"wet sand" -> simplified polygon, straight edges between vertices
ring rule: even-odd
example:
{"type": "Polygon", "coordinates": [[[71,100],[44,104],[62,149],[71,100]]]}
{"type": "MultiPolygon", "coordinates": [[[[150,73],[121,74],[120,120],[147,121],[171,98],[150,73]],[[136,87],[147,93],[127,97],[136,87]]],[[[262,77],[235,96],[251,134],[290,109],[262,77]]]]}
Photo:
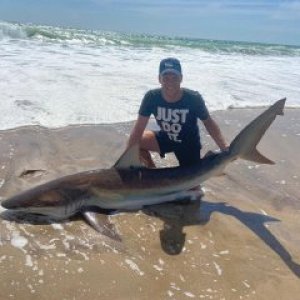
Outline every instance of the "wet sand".
{"type": "MultiPolygon", "coordinates": [[[[259,150],[277,164],[272,166],[262,166],[249,162],[238,160],[227,167],[225,175],[213,178],[203,184],[205,192],[200,209],[197,204],[169,204],[159,205],[143,211],[129,212],[109,216],[98,215],[106,225],[108,220],[115,228],[122,241],[112,239],[93,230],[80,218],[52,223],[48,219],[7,213],[2,208],[0,222],[0,299],[187,299],[298,299],[300,292],[300,165],[300,109],[286,109],[284,117],[278,117],[259,144],[259,150]]],[[[110,167],[123,151],[131,124],[71,126],[59,129],[50,129],[38,127],[26,127],[0,132],[0,197],[4,199],[28,188],[61,176],[85,170],[110,167]]],[[[259,114],[260,109],[219,111],[214,114],[229,142],[249,121],[259,114]]],[[[216,148],[208,136],[202,131],[204,150],[216,148]]],[[[172,156],[161,162],[156,155],[157,163],[161,166],[171,165],[175,162],[172,156]]]]}

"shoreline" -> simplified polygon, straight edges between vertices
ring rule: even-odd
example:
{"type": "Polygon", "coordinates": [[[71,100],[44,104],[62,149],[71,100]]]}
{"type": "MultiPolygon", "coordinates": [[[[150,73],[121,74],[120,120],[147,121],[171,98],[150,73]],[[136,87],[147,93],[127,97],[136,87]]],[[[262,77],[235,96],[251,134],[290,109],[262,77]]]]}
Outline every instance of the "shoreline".
{"type": "MultiPolygon", "coordinates": [[[[0,135],[6,132],[20,130],[26,128],[38,128],[51,130],[55,131],[56,130],[64,130],[81,127],[101,127],[108,126],[106,127],[114,126],[118,127],[123,126],[126,128],[131,127],[135,121],[135,119],[131,120],[111,123],[75,123],[63,125],[53,126],[49,126],[37,124],[20,125],[15,127],[0,129],[0,135]]],[[[258,112],[264,110],[271,105],[254,106],[238,107],[230,105],[226,109],[210,110],[211,115],[215,115],[222,114],[228,112],[238,112],[240,111],[245,112],[249,111],[251,112],[256,111],[258,112]]],[[[300,106],[293,106],[285,105],[285,111],[300,111],[300,106]]],[[[150,126],[152,126],[155,120],[151,118],[150,121],[150,126]]]]}

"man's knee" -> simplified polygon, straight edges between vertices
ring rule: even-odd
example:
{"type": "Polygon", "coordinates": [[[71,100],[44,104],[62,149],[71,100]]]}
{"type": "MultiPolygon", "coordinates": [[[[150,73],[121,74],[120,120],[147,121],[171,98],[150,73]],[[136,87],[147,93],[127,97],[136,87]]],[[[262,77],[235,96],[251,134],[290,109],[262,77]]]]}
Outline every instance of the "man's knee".
{"type": "Polygon", "coordinates": [[[147,131],[144,132],[140,142],[140,146],[141,150],[145,150],[157,152],[160,152],[158,141],[157,141],[155,133],[152,131],[147,130],[147,131]]]}

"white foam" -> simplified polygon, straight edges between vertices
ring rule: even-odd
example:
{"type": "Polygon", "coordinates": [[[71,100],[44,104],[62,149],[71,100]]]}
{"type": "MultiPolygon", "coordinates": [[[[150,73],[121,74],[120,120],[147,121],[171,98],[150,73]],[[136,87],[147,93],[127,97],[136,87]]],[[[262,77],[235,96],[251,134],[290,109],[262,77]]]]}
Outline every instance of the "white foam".
{"type": "Polygon", "coordinates": [[[189,292],[184,292],[184,295],[190,298],[195,298],[195,295],[193,293],[189,292]]]}
{"type": "Polygon", "coordinates": [[[2,188],[5,182],[5,180],[4,179],[0,179],[0,190],[2,188]]]}
{"type": "Polygon", "coordinates": [[[66,47],[62,47],[61,43],[49,43],[36,39],[26,43],[22,40],[7,41],[0,44],[0,55],[10,53],[11,55],[1,62],[2,66],[0,71],[1,109],[0,130],[23,125],[36,124],[52,127],[62,126],[76,123],[112,123],[133,120],[136,116],[142,97],[148,89],[158,87],[157,74],[158,65],[161,58],[167,56],[180,56],[183,65],[184,75],[183,86],[200,91],[204,97],[210,110],[226,109],[228,106],[241,107],[268,105],[279,98],[287,97],[289,106],[300,106],[300,100],[298,96],[300,92],[300,57],[283,56],[279,57],[235,54],[222,55],[215,53],[208,53],[199,49],[185,48],[157,48],[155,52],[150,48],[105,45],[101,47],[94,47],[79,43],[70,44],[66,47]]]}
{"type": "Polygon", "coordinates": [[[66,253],[56,253],[56,256],[59,257],[66,257],[66,253]]]}
{"type": "Polygon", "coordinates": [[[220,266],[219,266],[214,260],[213,263],[217,271],[217,273],[220,277],[221,276],[223,271],[222,270],[220,266]]]}
{"type": "Polygon", "coordinates": [[[137,264],[136,263],[129,259],[125,259],[125,263],[128,265],[129,265],[130,268],[139,275],[142,276],[144,275],[144,272],[140,270],[137,264]]]}
{"type": "Polygon", "coordinates": [[[23,250],[24,247],[28,244],[28,240],[24,237],[19,235],[14,235],[11,240],[11,245],[15,247],[23,250]]]}
{"type": "Polygon", "coordinates": [[[64,229],[62,225],[61,224],[53,223],[51,225],[54,229],[59,230],[63,230],[64,229]]]}
{"type": "Polygon", "coordinates": [[[250,288],[251,287],[247,281],[245,280],[241,282],[246,286],[244,287],[250,288]]]}
{"type": "Polygon", "coordinates": [[[56,248],[55,244],[53,244],[50,242],[48,242],[50,243],[45,245],[36,240],[36,243],[40,249],[45,250],[51,250],[56,249],[56,248]]]}
{"type": "Polygon", "coordinates": [[[163,269],[163,268],[157,265],[153,265],[153,268],[158,271],[162,271],[163,269]]]}
{"type": "Polygon", "coordinates": [[[200,243],[200,248],[203,250],[207,248],[207,245],[206,245],[201,242],[200,243]]]}
{"type": "Polygon", "coordinates": [[[177,283],[171,282],[170,285],[172,289],[179,291],[182,290],[175,284],[177,283]]]}
{"type": "Polygon", "coordinates": [[[30,255],[26,255],[25,257],[26,261],[25,260],[25,265],[29,267],[33,267],[33,263],[32,258],[30,255]]]}

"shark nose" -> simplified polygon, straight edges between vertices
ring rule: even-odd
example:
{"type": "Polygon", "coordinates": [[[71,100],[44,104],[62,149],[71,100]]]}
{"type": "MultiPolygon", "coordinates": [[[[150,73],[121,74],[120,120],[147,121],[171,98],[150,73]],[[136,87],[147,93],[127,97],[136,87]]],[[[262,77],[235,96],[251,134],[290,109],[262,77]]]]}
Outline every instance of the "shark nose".
{"type": "Polygon", "coordinates": [[[18,206],[16,202],[11,200],[12,199],[7,199],[9,200],[5,200],[1,202],[1,206],[6,209],[16,209],[18,206]]]}

